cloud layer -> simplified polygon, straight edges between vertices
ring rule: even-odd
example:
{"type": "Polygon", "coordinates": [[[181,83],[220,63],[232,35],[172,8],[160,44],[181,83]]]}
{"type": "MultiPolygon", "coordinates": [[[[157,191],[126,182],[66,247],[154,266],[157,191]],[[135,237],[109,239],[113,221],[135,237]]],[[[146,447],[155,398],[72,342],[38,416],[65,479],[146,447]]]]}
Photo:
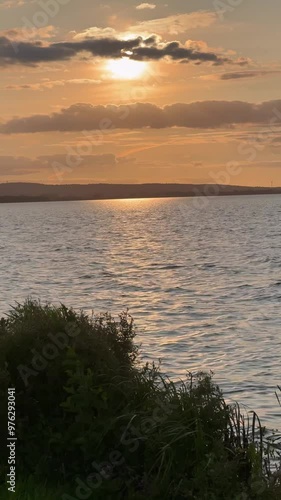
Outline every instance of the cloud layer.
{"type": "Polygon", "coordinates": [[[34,115],[22,118],[14,118],[0,125],[0,134],[6,134],[48,132],[56,131],[63,132],[71,132],[97,130],[101,137],[110,131],[116,129],[140,129],[144,128],[161,129],[174,127],[197,128],[201,129],[227,127],[239,124],[281,124],[281,100],[276,101],[270,101],[259,104],[240,101],[201,101],[188,104],[184,103],[177,103],[161,107],[148,103],[139,103],[127,105],[120,105],[94,106],[90,104],[76,104],[49,115],[34,115]]]}
{"type": "Polygon", "coordinates": [[[174,41],[166,43],[162,43],[157,36],[154,35],[147,38],[139,36],[132,39],[122,39],[111,37],[104,37],[90,38],[79,41],[70,41],[47,43],[29,40],[30,41],[16,41],[5,36],[0,37],[0,66],[4,67],[16,64],[20,64],[34,66],[41,63],[70,60],[77,56],[82,56],[86,54],[93,57],[109,58],[114,59],[125,57],[135,60],[141,61],[148,60],[158,60],[168,59],[173,61],[184,62],[192,61],[196,63],[210,62],[216,65],[221,65],[227,63],[231,63],[243,65],[245,61],[234,61],[228,57],[218,54],[213,51],[200,50],[200,41],[198,44],[198,48],[190,46],[184,46],[178,41],[174,41]]]}

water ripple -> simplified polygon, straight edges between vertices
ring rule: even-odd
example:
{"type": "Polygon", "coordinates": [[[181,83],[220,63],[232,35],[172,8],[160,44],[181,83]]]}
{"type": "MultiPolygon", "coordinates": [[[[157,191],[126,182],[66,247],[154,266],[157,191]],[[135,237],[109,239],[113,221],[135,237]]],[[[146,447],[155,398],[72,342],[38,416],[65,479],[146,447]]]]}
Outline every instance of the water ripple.
{"type": "Polygon", "coordinates": [[[162,359],[164,368],[172,377],[183,378],[188,371],[213,370],[216,379],[231,400],[238,400],[259,412],[266,422],[278,425],[278,408],[274,393],[277,384],[281,384],[280,365],[281,356],[280,315],[280,296],[281,237],[280,232],[281,196],[256,196],[252,197],[223,197],[211,199],[205,210],[197,210],[191,199],[47,203],[0,205],[1,252],[0,271],[0,313],[8,312],[9,305],[32,296],[57,303],[61,301],[78,309],[97,312],[109,310],[115,314],[128,308],[137,321],[138,340],[142,345],[142,354],[145,360],[162,359]]]}

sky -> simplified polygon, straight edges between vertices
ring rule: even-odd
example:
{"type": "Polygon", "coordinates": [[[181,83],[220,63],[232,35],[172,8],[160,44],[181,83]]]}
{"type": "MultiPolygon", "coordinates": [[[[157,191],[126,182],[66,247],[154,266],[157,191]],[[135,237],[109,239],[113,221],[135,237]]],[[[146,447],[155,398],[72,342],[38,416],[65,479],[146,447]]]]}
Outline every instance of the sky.
{"type": "Polygon", "coordinates": [[[142,2],[138,0],[107,0],[103,3],[91,0],[0,0],[0,182],[37,182],[50,184],[89,183],[142,183],[146,182],[181,183],[210,183],[259,186],[281,186],[281,66],[280,55],[281,33],[279,26],[281,4],[279,0],[209,0],[184,0],[142,2]]]}

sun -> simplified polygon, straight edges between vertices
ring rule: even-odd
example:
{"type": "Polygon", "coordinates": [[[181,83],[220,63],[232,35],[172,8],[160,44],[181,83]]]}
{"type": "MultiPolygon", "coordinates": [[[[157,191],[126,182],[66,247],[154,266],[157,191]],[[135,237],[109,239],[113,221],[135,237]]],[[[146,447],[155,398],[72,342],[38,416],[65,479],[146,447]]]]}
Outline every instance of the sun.
{"type": "Polygon", "coordinates": [[[141,78],[145,73],[149,63],[136,61],[126,58],[128,57],[116,60],[110,60],[107,64],[107,69],[111,74],[113,79],[122,79],[131,80],[141,78]]]}

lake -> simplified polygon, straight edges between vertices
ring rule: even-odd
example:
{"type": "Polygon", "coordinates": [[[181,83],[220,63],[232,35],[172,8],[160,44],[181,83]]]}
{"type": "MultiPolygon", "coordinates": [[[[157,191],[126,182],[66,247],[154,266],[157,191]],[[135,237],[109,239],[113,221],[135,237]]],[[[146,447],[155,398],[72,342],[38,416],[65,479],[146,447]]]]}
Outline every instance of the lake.
{"type": "Polygon", "coordinates": [[[175,379],[184,378],[187,371],[213,370],[215,378],[229,399],[238,401],[257,411],[264,423],[280,427],[281,413],[274,394],[277,384],[281,384],[281,310],[281,196],[245,196],[186,199],[167,199],[5,204],[0,205],[1,249],[0,276],[0,311],[3,315],[15,301],[22,302],[30,295],[43,301],[59,302],[96,313],[107,311],[117,314],[127,308],[136,320],[138,334],[137,341],[142,344],[143,359],[153,360],[162,359],[163,370],[175,379]]]}

